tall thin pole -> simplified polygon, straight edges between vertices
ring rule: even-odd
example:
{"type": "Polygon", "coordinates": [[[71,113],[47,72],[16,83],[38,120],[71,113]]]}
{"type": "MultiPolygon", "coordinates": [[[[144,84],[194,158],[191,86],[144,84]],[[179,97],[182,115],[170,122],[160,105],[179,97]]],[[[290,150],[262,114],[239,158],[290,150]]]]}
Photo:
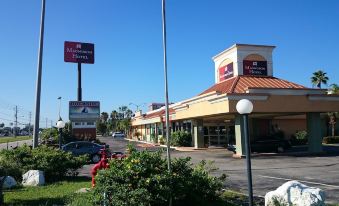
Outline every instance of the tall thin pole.
{"type": "Polygon", "coordinates": [[[162,13],[163,33],[163,43],[164,63],[164,68],[165,88],[165,101],[166,125],[166,129],[167,149],[167,157],[168,167],[168,171],[171,172],[170,152],[170,139],[169,120],[169,108],[168,93],[168,89],[167,70],[167,63],[166,44],[166,27],[165,8],[165,0],[162,0],[162,13]]]}
{"type": "Polygon", "coordinates": [[[31,134],[31,130],[30,132],[31,128],[30,130],[31,126],[31,118],[32,114],[33,113],[29,112],[29,120],[28,133],[30,138],[31,134]]]}
{"type": "Polygon", "coordinates": [[[13,130],[14,134],[14,137],[17,137],[17,126],[18,120],[17,122],[18,114],[17,116],[18,110],[16,105],[14,109],[15,111],[15,121],[14,132],[13,130]]]}
{"type": "Polygon", "coordinates": [[[248,182],[249,206],[253,206],[253,197],[252,180],[251,163],[251,154],[250,143],[248,133],[249,129],[248,124],[248,114],[244,114],[243,116],[244,124],[244,131],[246,150],[246,154],[247,170],[248,182]]]}
{"type": "Polygon", "coordinates": [[[82,101],[82,94],[81,79],[81,63],[78,63],[78,101],[82,101]]]}
{"type": "Polygon", "coordinates": [[[38,60],[37,72],[36,89],[36,93],[35,112],[34,126],[33,143],[33,148],[36,148],[38,145],[39,124],[40,112],[40,105],[41,89],[41,85],[42,67],[43,49],[44,29],[45,8],[45,0],[42,0],[41,18],[40,29],[39,51],[38,60]]]}
{"type": "MultiPolygon", "coordinates": [[[[165,4],[165,0],[162,0],[162,18],[163,38],[163,44],[164,64],[164,68],[165,88],[165,101],[166,129],[167,149],[167,157],[168,171],[170,175],[171,173],[171,167],[170,148],[170,138],[169,119],[169,108],[168,93],[168,89],[167,70],[167,63],[166,44],[166,21],[165,4]]],[[[169,202],[169,206],[173,205],[172,204],[172,195],[170,194],[169,202]]],[[[173,187],[170,185],[171,189],[173,187]]],[[[169,183],[172,184],[171,182],[169,183]]]]}
{"type": "Polygon", "coordinates": [[[58,112],[59,120],[61,117],[60,113],[61,109],[61,98],[63,97],[58,97],[59,101],[59,107],[58,112]]]}

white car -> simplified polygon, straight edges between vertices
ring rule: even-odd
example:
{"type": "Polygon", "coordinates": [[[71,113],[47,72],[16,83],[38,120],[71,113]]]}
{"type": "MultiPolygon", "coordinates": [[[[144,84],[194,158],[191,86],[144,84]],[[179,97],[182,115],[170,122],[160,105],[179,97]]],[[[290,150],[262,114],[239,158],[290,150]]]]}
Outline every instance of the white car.
{"type": "Polygon", "coordinates": [[[124,138],[125,136],[125,134],[121,132],[114,132],[112,135],[113,138],[124,138]]]}

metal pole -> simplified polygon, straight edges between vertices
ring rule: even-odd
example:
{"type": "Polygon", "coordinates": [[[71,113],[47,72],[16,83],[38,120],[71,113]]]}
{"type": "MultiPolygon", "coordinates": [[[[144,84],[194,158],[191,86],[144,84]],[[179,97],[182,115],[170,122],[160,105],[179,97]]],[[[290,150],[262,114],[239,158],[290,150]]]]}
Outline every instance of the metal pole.
{"type": "MultiPolygon", "coordinates": [[[[167,70],[167,63],[166,44],[166,21],[165,4],[165,0],[162,0],[162,17],[163,37],[163,44],[164,64],[164,68],[165,88],[165,107],[166,125],[166,129],[167,149],[167,157],[168,171],[170,175],[171,173],[171,167],[170,148],[170,139],[169,120],[169,108],[168,93],[168,89],[167,70]]],[[[169,206],[173,205],[172,204],[172,194],[170,194],[169,202],[169,206]]],[[[170,187],[172,188],[171,184],[170,187]]]]}
{"type": "Polygon", "coordinates": [[[36,148],[38,145],[39,125],[40,111],[40,107],[41,87],[41,83],[42,67],[43,49],[44,29],[45,8],[45,0],[42,0],[41,20],[40,27],[40,33],[39,50],[38,63],[37,72],[36,91],[35,113],[34,125],[33,142],[33,148],[36,148]]]}
{"type": "Polygon", "coordinates": [[[163,45],[164,61],[165,89],[165,104],[166,122],[166,130],[167,148],[167,157],[168,167],[168,171],[171,172],[170,152],[170,139],[169,120],[169,108],[168,93],[168,89],[167,70],[167,63],[166,44],[166,27],[165,8],[165,0],[162,0],[162,13],[163,31],[163,45]]]}
{"type": "Polygon", "coordinates": [[[249,206],[253,206],[253,197],[252,180],[251,162],[251,153],[249,137],[248,116],[249,115],[245,114],[243,115],[244,125],[244,131],[246,150],[246,158],[247,168],[248,184],[249,206]]]}
{"type": "Polygon", "coordinates": [[[58,97],[59,101],[59,111],[58,109],[59,113],[59,120],[61,117],[60,113],[61,109],[61,98],[63,97],[58,97]]]}
{"type": "Polygon", "coordinates": [[[59,128],[59,149],[61,149],[62,145],[62,128],[59,128]]]}
{"type": "Polygon", "coordinates": [[[81,63],[78,63],[78,101],[82,101],[82,94],[81,79],[81,63]]]}
{"type": "Polygon", "coordinates": [[[17,136],[17,116],[18,118],[17,113],[18,113],[17,106],[15,106],[15,121],[14,134],[15,139],[17,136]]]}

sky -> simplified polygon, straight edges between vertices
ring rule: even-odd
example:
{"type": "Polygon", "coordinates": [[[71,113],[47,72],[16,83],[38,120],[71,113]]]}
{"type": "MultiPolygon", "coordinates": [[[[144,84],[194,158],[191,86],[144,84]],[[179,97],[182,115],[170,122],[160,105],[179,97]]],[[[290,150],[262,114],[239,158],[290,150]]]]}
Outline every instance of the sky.
{"type": "MultiPolygon", "coordinates": [[[[322,1],[296,0],[275,1],[267,0],[239,0],[235,1],[221,0],[167,0],[166,4],[169,101],[176,102],[195,96],[214,84],[214,64],[211,58],[235,43],[276,45],[273,55],[273,68],[274,76],[312,88],[310,80],[312,73],[320,69],[326,72],[329,78],[329,84],[335,83],[339,84],[338,66],[339,48],[339,1],[333,0],[322,1]]],[[[95,43],[95,64],[82,64],[82,80],[83,100],[101,102],[101,111],[110,112],[125,104],[135,111],[137,106],[156,102],[164,102],[164,81],[162,35],[161,0],[46,0],[46,8],[42,75],[41,108],[40,126],[45,128],[47,119],[48,126],[55,123],[58,118],[58,96],[62,97],[61,115],[64,120],[68,120],[68,102],[77,99],[77,64],[64,62],[64,41],[95,43]]],[[[18,120],[21,125],[29,122],[29,112],[32,112],[32,123],[34,118],[35,92],[37,71],[41,4],[41,0],[0,0],[0,72],[1,76],[0,121],[7,125],[14,120],[14,107],[18,105],[18,120]]]]}

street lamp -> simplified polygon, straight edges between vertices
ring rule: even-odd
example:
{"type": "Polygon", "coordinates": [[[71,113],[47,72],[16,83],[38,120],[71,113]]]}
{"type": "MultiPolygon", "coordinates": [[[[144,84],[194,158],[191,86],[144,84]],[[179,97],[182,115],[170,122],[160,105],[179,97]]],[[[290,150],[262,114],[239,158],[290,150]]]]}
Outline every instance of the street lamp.
{"type": "Polygon", "coordinates": [[[133,105],[136,106],[136,112],[140,111],[139,108],[140,107],[145,105],[146,103],[139,104],[129,103],[129,105],[133,105]]]}
{"type": "Polygon", "coordinates": [[[246,154],[247,169],[248,181],[248,186],[249,202],[249,206],[252,206],[253,204],[253,195],[252,182],[251,163],[251,154],[249,137],[248,120],[248,116],[253,110],[253,106],[252,102],[247,99],[242,99],[237,103],[236,108],[237,112],[243,116],[244,130],[243,128],[245,138],[246,154]]]}
{"type": "Polygon", "coordinates": [[[60,113],[61,109],[61,101],[62,97],[61,96],[57,98],[59,101],[59,110],[58,108],[59,119],[61,119],[60,113]]]}
{"type": "Polygon", "coordinates": [[[65,122],[60,118],[62,117],[60,117],[56,125],[57,129],[58,127],[59,133],[59,149],[61,149],[62,141],[62,130],[65,126],[65,122]]]}

